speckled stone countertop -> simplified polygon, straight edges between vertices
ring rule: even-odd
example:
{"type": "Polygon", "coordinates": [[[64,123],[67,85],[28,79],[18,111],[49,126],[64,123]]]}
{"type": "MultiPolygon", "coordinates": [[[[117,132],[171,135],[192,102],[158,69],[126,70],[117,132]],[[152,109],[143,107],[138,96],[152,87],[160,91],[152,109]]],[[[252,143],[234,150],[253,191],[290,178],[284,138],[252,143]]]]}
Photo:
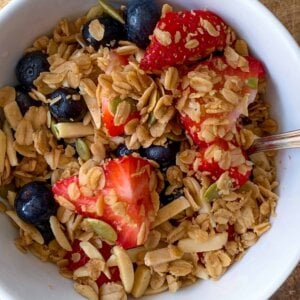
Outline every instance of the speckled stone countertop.
{"type": "MultiPolygon", "coordinates": [[[[261,0],[261,2],[271,10],[287,28],[294,37],[300,46],[300,0],[261,0]]],[[[294,271],[286,281],[280,288],[271,298],[271,300],[300,300],[300,262],[297,267],[294,271]]],[[[6,5],[10,0],[0,0],[0,9],[6,5]]]]}

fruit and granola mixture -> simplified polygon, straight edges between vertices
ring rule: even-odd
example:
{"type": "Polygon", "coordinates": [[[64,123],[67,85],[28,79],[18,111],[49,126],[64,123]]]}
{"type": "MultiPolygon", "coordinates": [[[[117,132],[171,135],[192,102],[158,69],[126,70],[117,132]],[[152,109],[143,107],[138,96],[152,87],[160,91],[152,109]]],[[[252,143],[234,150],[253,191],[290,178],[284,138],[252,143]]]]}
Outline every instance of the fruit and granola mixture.
{"type": "Polygon", "coordinates": [[[103,1],[91,8],[87,14],[74,21],[63,19],[56,26],[51,36],[41,36],[25,52],[16,65],[17,86],[4,86],[0,90],[1,121],[0,140],[0,179],[2,200],[0,207],[20,228],[15,244],[23,252],[30,252],[43,261],[52,262],[58,266],[60,274],[75,281],[74,288],[87,299],[126,299],[128,295],[139,297],[167,291],[174,292],[201,279],[217,279],[254,244],[271,226],[269,220],[275,209],[278,196],[273,192],[277,186],[274,153],[259,153],[249,156],[247,152],[256,137],[274,133],[277,128],[276,122],[269,117],[269,107],[264,101],[265,71],[262,63],[250,54],[246,43],[216,14],[207,10],[175,11],[167,3],[161,8],[151,0],[131,0],[127,5],[116,10],[103,1]]]}

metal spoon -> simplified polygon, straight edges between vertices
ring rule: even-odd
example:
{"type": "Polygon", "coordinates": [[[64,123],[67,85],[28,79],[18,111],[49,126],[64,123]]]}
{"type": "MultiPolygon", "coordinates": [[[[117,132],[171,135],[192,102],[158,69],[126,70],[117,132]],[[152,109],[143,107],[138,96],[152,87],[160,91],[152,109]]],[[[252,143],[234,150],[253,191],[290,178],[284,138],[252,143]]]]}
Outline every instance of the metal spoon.
{"type": "Polygon", "coordinates": [[[252,154],[257,152],[261,152],[273,150],[287,149],[294,148],[300,148],[300,130],[293,130],[295,131],[291,131],[274,135],[269,136],[256,139],[252,145],[248,150],[248,154],[252,154]]]}

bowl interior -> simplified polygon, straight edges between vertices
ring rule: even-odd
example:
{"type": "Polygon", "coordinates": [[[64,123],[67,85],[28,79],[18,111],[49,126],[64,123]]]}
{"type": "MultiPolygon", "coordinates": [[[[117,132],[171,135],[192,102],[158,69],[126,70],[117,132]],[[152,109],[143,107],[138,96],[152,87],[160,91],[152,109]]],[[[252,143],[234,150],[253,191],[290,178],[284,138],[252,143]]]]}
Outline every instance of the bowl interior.
{"type": "MultiPolygon", "coordinates": [[[[266,299],[277,289],[298,261],[300,254],[300,240],[298,230],[300,226],[300,205],[297,198],[300,193],[300,187],[297,176],[300,164],[300,152],[295,150],[281,152],[278,158],[278,177],[280,181],[279,193],[280,199],[277,210],[277,216],[272,220],[273,228],[261,238],[257,244],[249,250],[244,258],[233,266],[218,282],[204,281],[176,293],[157,296],[156,299],[198,299],[200,294],[207,299],[266,299]]],[[[183,3],[179,0],[167,1],[190,9],[207,8],[219,14],[249,43],[252,53],[263,61],[268,72],[268,87],[267,98],[272,108],[272,114],[280,123],[280,130],[285,131],[300,128],[300,120],[299,116],[300,106],[299,98],[300,92],[299,78],[300,62],[299,48],[279,22],[257,1],[230,0],[225,6],[223,0],[187,0],[183,3]]],[[[15,83],[14,68],[23,51],[37,36],[50,32],[56,22],[65,16],[71,17],[80,15],[97,2],[90,0],[83,1],[43,0],[15,0],[0,13],[0,86],[15,83]]],[[[59,275],[55,266],[43,263],[30,255],[23,255],[15,247],[13,241],[17,233],[6,217],[0,215],[0,266],[0,299],[28,300],[33,299],[83,299],[73,291],[71,282],[59,275]]]]}

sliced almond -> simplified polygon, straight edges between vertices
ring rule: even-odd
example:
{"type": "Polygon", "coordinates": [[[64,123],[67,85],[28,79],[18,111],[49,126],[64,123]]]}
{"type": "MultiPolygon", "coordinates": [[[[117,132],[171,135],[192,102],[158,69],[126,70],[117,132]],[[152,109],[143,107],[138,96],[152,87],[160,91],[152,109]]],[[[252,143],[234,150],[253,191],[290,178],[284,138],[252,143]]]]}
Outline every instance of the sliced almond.
{"type": "Polygon", "coordinates": [[[130,258],[130,260],[133,262],[131,263],[136,263],[138,261],[138,257],[143,253],[147,253],[145,252],[147,251],[144,246],[140,246],[140,247],[133,248],[126,250],[127,253],[130,258]]]}
{"type": "Polygon", "coordinates": [[[16,130],[23,117],[20,110],[18,105],[16,101],[12,101],[14,102],[11,102],[4,107],[4,111],[5,117],[8,122],[13,129],[16,130]]]}
{"type": "Polygon", "coordinates": [[[155,227],[161,224],[170,219],[189,207],[190,207],[190,203],[188,201],[185,197],[180,197],[169,204],[160,209],[157,214],[155,221],[152,227],[154,228],[155,227]]]}
{"type": "Polygon", "coordinates": [[[145,292],[149,285],[151,277],[151,273],[150,269],[143,265],[139,266],[138,266],[135,272],[134,279],[134,285],[132,291],[132,295],[136,298],[138,298],[144,295],[145,292]]]}
{"type": "Polygon", "coordinates": [[[51,229],[59,245],[64,249],[68,251],[72,251],[72,248],[66,236],[61,228],[61,226],[58,220],[55,216],[51,216],[50,219],[50,223],[51,229]]]}
{"type": "Polygon", "coordinates": [[[84,94],[83,97],[91,115],[97,129],[100,129],[101,127],[101,110],[98,104],[96,97],[91,97],[90,95],[86,94],[84,94]]]}
{"type": "Polygon", "coordinates": [[[228,238],[228,234],[227,232],[223,232],[223,233],[216,234],[213,236],[208,238],[208,240],[204,241],[200,241],[189,238],[183,239],[178,242],[178,248],[182,251],[186,253],[201,252],[205,252],[218,250],[224,247],[224,246],[227,242],[228,238]]]}
{"type": "Polygon", "coordinates": [[[22,229],[31,236],[33,240],[37,242],[39,244],[44,244],[44,240],[40,232],[32,225],[26,223],[17,216],[16,212],[12,211],[6,211],[6,214],[22,229]]]}
{"type": "Polygon", "coordinates": [[[113,253],[115,254],[120,273],[120,277],[123,284],[124,288],[127,293],[130,293],[132,290],[134,282],[134,272],[133,265],[130,259],[130,258],[124,249],[116,245],[113,249],[113,253]]]}
{"type": "Polygon", "coordinates": [[[16,96],[16,92],[14,88],[10,86],[5,86],[0,89],[0,107],[4,107],[8,104],[15,101],[16,96]]]}
{"type": "Polygon", "coordinates": [[[1,144],[0,151],[0,174],[3,173],[5,166],[5,160],[7,149],[7,140],[6,135],[1,129],[0,131],[0,146],[1,144]]]}
{"type": "MultiPolygon", "coordinates": [[[[18,165],[18,160],[16,151],[14,147],[14,140],[12,131],[10,127],[9,126],[7,121],[5,121],[3,126],[3,130],[6,135],[7,139],[7,155],[11,166],[13,167],[18,165]]],[[[1,144],[1,148],[4,148],[3,145],[2,141],[1,144]]],[[[0,151],[1,153],[1,149],[0,151]]],[[[3,152],[3,149],[2,150],[3,152]]]]}
{"type": "Polygon", "coordinates": [[[145,264],[148,266],[152,266],[170,262],[175,260],[181,258],[183,254],[184,253],[175,246],[170,245],[167,247],[147,252],[145,256],[145,264]]]}
{"type": "Polygon", "coordinates": [[[87,242],[80,242],[80,247],[84,252],[90,259],[100,259],[104,260],[103,256],[102,255],[96,247],[89,242],[85,241],[87,242]]]}
{"type": "Polygon", "coordinates": [[[106,266],[110,267],[114,267],[117,266],[117,260],[115,255],[113,253],[106,262],[106,266]]]}
{"type": "Polygon", "coordinates": [[[87,299],[90,300],[98,300],[99,298],[97,294],[91,286],[87,285],[79,284],[80,283],[75,283],[74,285],[74,289],[81,295],[87,299]]]}
{"type": "Polygon", "coordinates": [[[76,122],[78,123],[60,123],[54,124],[52,127],[53,132],[54,130],[55,135],[58,139],[65,138],[63,139],[72,138],[78,138],[87,136],[95,134],[94,133],[94,129],[92,125],[90,124],[86,126],[85,127],[82,123],[76,122]]]}

